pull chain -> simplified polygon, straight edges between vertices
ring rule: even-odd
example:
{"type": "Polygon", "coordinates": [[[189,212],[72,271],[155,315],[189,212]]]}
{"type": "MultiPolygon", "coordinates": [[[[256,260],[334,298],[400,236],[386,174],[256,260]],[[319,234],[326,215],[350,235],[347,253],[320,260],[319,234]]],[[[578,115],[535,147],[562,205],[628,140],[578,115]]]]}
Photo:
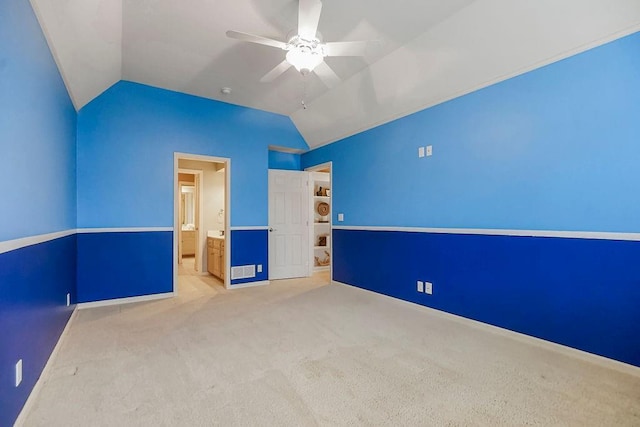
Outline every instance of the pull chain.
{"type": "Polygon", "coordinates": [[[308,73],[304,73],[302,74],[303,80],[303,90],[301,104],[304,110],[308,109],[307,108],[305,101],[307,94],[307,77],[308,73]]]}

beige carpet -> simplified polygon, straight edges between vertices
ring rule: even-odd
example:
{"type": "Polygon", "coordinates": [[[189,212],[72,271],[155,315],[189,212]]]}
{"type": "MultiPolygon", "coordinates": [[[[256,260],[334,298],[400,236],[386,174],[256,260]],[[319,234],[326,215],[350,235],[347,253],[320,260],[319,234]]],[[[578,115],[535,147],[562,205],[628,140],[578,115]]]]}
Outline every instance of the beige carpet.
{"type": "Polygon", "coordinates": [[[227,291],[215,279],[181,275],[180,296],[162,301],[80,310],[26,421],[27,426],[188,426],[437,425],[510,425],[640,426],[640,377],[616,371],[444,318],[425,309],[347,286],[327,285],[326,275],[309,279],[274,282],[270,286],[227,291]]]}

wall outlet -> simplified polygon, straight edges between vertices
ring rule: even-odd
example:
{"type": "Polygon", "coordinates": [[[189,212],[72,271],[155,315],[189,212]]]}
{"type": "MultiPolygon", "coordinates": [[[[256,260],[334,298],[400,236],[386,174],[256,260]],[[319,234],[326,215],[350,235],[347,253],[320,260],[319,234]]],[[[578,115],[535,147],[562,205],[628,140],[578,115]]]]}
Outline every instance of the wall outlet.
{"type": "Polygon", "coordinates": [[[423,293],[424,291],[424,282],[421,281],[417,281],[417,291],[423,293]]]}
{"type": "Polygon", "coordinates": [[[343,213],[339,213],[338,216],[338,221],[340,222],[344,221],[344,215],[343,213]]]}
{"type": "Polygon", "coordinates": [[[425,282],[424,285],[424,292],[427,294],[432,295],[433,291],[433,284],[430,282],[425,282]]]}
{"type": "Polygon", "coordinates": [[[263,271],[262,264],[258,264],[257,267],[257,272],[260,273],[263,271]]]}
{"type": "Polygon", "coordinates": [[[66,306],[70,306],[70,293],[67,293],[66,296],[66,306]]]}
{"type": "Polygon", "coordinates": [[[426,146],[426,156],[432,156],[432,146],[430,145],[428,146],[426,146]]]}
{"type": "Polygon", "coordinates": [[[16,364],[15,367],[15,387],[18,387],[22,381],[22,368],[23,362],[21,358],[16,364]]]}
{"type": "Polygon", "coordinates": [[[425,157],[425,147],[422,147],[422,146],[418,148],[418,157],[421,158],[425,157]]]}

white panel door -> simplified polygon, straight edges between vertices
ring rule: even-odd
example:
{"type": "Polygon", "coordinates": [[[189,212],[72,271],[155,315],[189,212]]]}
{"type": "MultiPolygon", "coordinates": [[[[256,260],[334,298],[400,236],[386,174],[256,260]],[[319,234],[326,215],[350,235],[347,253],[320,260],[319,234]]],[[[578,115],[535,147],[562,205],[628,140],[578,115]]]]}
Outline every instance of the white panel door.
{"type": "Polygon", "coordinates": [[[269,170],[269,279],[279,279],[310,276],[310,270],[309,262],[311,248],[309,242],[310,227],[309,218],[310,191],[308,187],[309,173],[307,172],[276,170],[269,170]]]}

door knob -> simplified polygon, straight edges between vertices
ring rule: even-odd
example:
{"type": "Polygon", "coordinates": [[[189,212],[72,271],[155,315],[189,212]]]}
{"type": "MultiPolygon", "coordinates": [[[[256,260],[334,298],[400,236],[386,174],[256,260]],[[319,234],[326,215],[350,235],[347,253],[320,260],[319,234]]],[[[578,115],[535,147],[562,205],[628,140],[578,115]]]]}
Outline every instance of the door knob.
{"type": "Polygon", "coordinates": [[[272,228],[269,228],[269,232],[271,232],[276,231],[272,228]]]}

